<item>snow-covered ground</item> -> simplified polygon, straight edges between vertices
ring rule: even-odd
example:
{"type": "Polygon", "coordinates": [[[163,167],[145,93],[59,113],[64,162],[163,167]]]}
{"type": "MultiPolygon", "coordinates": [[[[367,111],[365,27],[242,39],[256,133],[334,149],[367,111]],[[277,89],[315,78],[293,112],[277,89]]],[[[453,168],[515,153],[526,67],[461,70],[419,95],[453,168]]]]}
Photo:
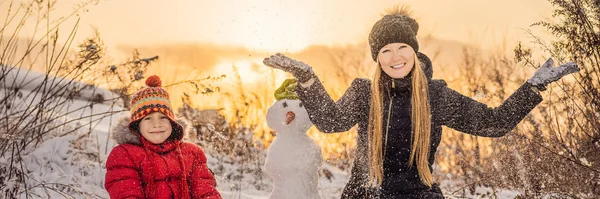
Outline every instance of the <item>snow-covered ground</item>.
{"type": "MultiPolygon", "coordinates": [[[[54,123],[59,124],[68,123],[45,136],[42,142],[36,145],[31,145],[20,153],[27,181],[26,194],[21,187],[20,197],[25,199],[27,193],[35,198],[109,198],[103,187],[105,171],[105,160],[110,151],[114,146],[114,142],[109,139],[110,127],[120,117],[128,112],[122,110],[122,102],[110,103],[90,103],[89,100],[100,95],[105,99],[112,99],[116,96],[107,90],[94,88],[83,93],[63,106],[58,110],[69,114],[62,117],[56,117],[54,123]],[[75,122],[66,122],[78,118],[86,118],[75,122]],[[79,128],[66,136],[64,133],[79,128]],[[101,114],[114,111],[118,113],[101,114]]],[[[272,180],[263,172],[247,172],[261,170],[256,167],[263,167],[264,162],[250,163],[229,160],[216,154],[207,154],[209,167],[215,172],[218,185],[218,189],[224,198],[254,199],[267,198],[272,187],[272,180]]],[[[2,86],[0,92],[4,96],[6,89],[20,88],[22,99],[21,107],[12,110],[24,109],[26,104],[37,104],[43,96],[36,95],[32,92],[42,81],[46,76],[42,74],[23,70],[14,70],[6,77],[23,80],[21,86],[14,85],[2,86]]],[[[343,171],[329,164],[324,163],[323,167],[326,171],[321,173],[319,181],[320,194],[323,199],[338,198],[349,176],[348,171],[343,171]]],[[[463,195],[460,193],[450,193],[449,190],[457,187],[451,182],[443,182],[442,187],[449,198],[463,195]]],[[[6,179],[6,187],[0,187],[0,194],[12,189],[19,184],[16,178],[6,179]]],[[[0,167],[7,169],[10,165],[10,158],[15,154],[0,154],[0,167]]],[[[519,193],[514,191],[499,191],[495,194],[500,198],[513,198],[519,193]]],[[[478,196],[466,195],[467,197],[478,198],[485,197],[491,190],[483,188],[477,188],[478,196]]],[[[267,152],[262,149],[257,149],[257,153],[264,157],[267,152]]],[[[64,96],[52,96],[52,100],[61,101],[64,96]]],[[[74,86],[86,86],[78,83],[74,86]]]]}

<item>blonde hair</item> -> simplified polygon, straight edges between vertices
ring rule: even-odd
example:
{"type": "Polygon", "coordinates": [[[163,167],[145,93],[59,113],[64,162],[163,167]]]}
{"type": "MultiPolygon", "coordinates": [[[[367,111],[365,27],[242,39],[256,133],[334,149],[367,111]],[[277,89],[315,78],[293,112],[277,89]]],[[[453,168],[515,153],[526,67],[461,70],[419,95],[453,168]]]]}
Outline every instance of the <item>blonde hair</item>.
{"type": "MultiPolygon", "coordinates": [[[[430,108],[428,92],[428,81],[415,52],[415,65],[412,70],[412,95],[411,99],[412,111],[411,120],[412,124],[411,143],[411,151],[409,161],[410,168],[416,162],[419,177],[423,184],[431,187],[433,183],[433,178],[432,173],[429,167],[429,157],[431,134],[431,127],[430,108]]],[[[371,87],[371,103],[369,115],[368,137],[369,147],[369,182],[371,185],[380,186],[383,178],[383,131],[382,127],[383,117],[382,105],[383,107],[382,93],[385,87],[381,82],[382,70],[378,63],[378,68],[373,76],[371,87]]],[[[387,128],[385,141],[387,141],[387,128]]]]}

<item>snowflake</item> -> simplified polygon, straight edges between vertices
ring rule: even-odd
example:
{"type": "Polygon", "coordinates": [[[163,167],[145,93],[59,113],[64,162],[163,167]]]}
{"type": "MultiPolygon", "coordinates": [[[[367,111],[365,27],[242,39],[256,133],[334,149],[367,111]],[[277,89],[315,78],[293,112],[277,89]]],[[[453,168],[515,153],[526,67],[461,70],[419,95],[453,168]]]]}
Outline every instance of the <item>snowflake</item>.
{"type": "Polygon", "coordinates": [[[592,162],[590,162],[585,158],[581,158],[579,159],[582,164],[586,166],[590,167],[592,166],[592,162]]]}

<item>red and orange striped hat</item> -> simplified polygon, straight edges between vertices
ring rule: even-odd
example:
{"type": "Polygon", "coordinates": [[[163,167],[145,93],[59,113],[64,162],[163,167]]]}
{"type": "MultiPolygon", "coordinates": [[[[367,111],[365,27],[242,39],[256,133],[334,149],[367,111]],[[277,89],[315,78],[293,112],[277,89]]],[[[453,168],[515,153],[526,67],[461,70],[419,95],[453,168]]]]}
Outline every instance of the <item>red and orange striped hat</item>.
{"type": "Polygon", "coordinates": [[[162,83],[160,79],[157,75],[153,75],[148,78],[145,82],[147,86],[134,94],[133,94],[131,102],[131,118],[129,128],[137,132],[137,123],[142,119],[148,115],[155,112],[159,112],[164,114],[170,119],[173,126],[174,133],[179,133],[174,139],[181,140],[183,136],[183,128],[180,124],[176,122],[171,103],[169,99],[169,95],[167,91],[163,88],[161,86],[162,83]]]}

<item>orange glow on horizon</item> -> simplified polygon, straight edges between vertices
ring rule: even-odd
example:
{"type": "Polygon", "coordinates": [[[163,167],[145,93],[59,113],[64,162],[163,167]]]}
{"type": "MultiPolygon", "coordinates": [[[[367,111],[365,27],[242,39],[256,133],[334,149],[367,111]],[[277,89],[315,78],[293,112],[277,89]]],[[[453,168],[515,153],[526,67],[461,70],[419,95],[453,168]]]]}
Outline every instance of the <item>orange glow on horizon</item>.
{"type": "MultiPolygon", "coordinates": [[[[429,36],[466,43],[476,43],[484,47],[502,42],[505,39],[512,40],[526,38],[526,34],[522,29],[528,28],[532,23],[543,20],[551,15],[552,6],[545,0],[533,0],[529,1],[511,0],[493,2],[472,0],[454,1],[416,0],[389,1],[385,0],[368,1],[362,0],[349,2],[340,0],[328,1],[311,0],[301,1],[274,1],[266,0],[246,1],[226,0],[220,1],[198,0],[165,1],[153,0],[131,0],[127,1],[101,1],[96,5],[89,6],[88,11],[80,14],[81,20],[76,42],[92,34],[92,27],[97,27],[108,47],[115,47],[120,45],[145,46],[182,43],[208,43],[216,45],[237,46],[255,51],[284,52],[297,52],[311,45],[341,45],[365,42],[371,27],[380,17],[384,10],[400,3],[410,6],[420,26],[419,36],[429,36]]],[[[72,12],[75,3],[68,1],[59,1],[56,5],[55,18],[72,12]]],[[[0,7],[5,10],[9,3],[3,3],[0,7]]],[[[69,27],[60,31],[70,31],[69,27]]]]}

